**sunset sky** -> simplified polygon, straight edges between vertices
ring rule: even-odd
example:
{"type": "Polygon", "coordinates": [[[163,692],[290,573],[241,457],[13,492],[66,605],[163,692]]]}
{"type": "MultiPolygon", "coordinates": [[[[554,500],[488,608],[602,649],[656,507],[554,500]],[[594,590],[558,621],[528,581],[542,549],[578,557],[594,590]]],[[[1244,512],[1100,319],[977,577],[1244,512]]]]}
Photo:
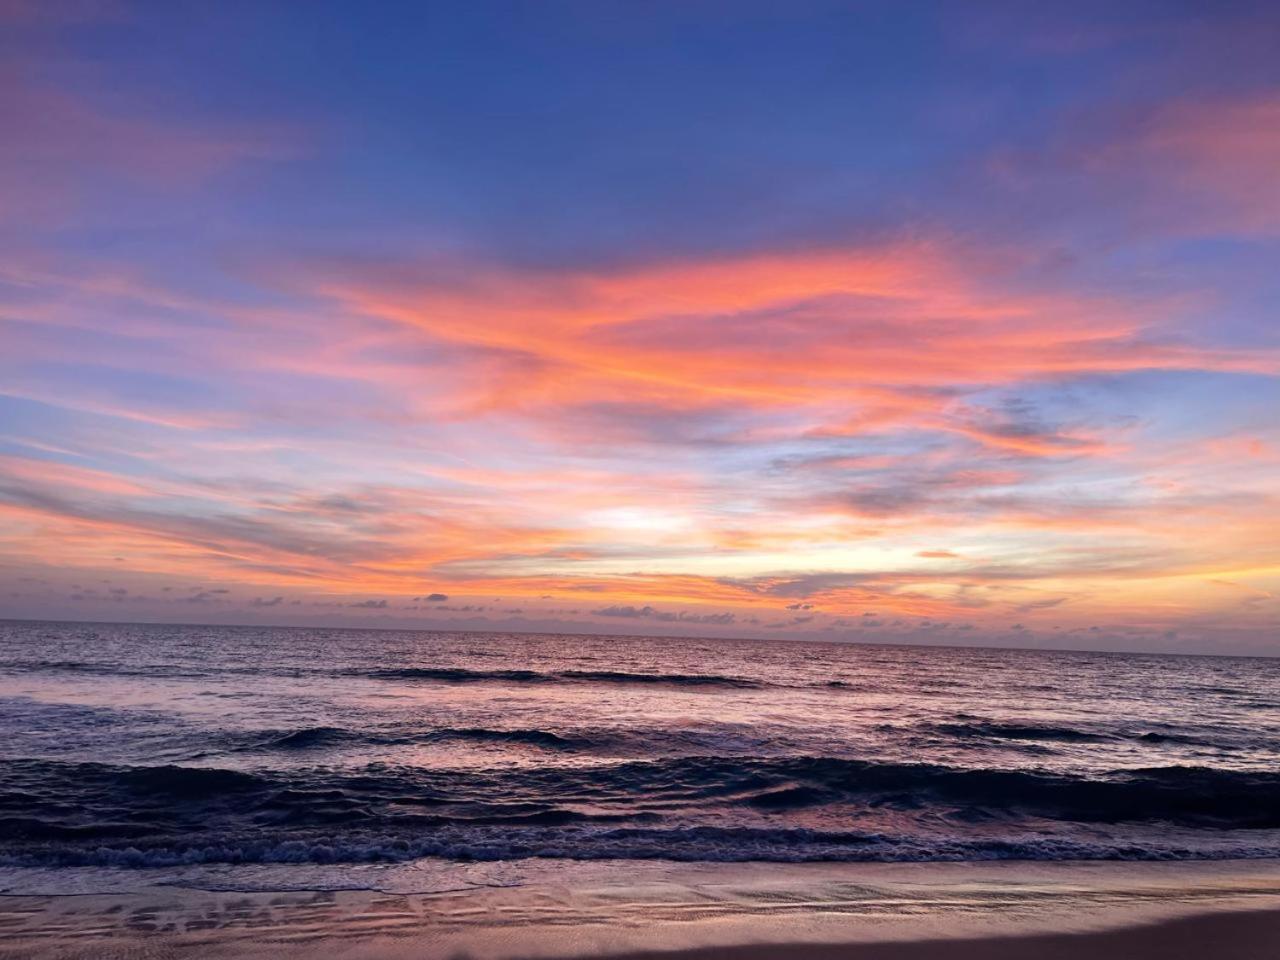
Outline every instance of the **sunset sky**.
{"type": "Polygon", "coordinates": [[[582,3],[0,2],[0,617],[350,625],[1280,653],[1280,13],[1274,3],[586,2],[582,3]]]}

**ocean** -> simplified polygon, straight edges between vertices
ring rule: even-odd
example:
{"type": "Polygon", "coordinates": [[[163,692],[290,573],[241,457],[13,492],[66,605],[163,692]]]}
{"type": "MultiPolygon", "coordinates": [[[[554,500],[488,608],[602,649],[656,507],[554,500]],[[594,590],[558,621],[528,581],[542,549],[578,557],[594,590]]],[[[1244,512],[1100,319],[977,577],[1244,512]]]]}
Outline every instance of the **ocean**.
{"type": "Polygon", "coordinates": [[[656,638],[239,627],[0,622],[0,890],[80,891],[110,882],[218,885],[222,889],[362,886],[405,866],[437,877],[459,870],[500,879],[515,865],[563,861],[660,862],[761,861],[1205,860],[1280,856],[1280,659],[656,638]]]}

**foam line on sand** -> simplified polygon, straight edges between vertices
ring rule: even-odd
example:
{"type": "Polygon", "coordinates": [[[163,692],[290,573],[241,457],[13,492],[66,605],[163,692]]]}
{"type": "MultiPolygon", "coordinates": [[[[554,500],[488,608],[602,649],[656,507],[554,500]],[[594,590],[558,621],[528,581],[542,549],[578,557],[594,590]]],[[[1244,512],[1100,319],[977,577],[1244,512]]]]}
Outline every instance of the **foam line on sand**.
{"type": "Polygon", "coordinates": [[[567,869],[561,863],[509,886],[477,885],[425,893],[379,891],[214,891],[158,887],[126,893],[0,896],[0,960],[135,960],[139,957],[214,960],[299,960],[322,955],[328,960],[548,960],[552,958],[620,957],[629,960],[939,960],[1087,959],[1092,960],[1260,960],[1280,955],[1280,864],[1241,862],[1207,865],[1040,864],[848,865],[673,865],[627,879],[594,863],[567,869]]]}

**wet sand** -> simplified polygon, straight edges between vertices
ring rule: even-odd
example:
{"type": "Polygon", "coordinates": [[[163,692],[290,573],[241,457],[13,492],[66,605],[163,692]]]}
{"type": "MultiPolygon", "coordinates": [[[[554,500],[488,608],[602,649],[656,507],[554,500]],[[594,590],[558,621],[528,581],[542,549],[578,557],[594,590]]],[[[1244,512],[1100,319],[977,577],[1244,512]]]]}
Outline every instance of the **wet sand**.
{"type": "Polygon", "coordinates": [[[747,945],[672,952],[643,952],[626,955],[616,960],[774,960],[788,956],[801,960],[956,960],[1156,960],[1266,960],[1280,956],[1280,910],[1211,914],[1102,932],[1082,934],[1057,934],[872,944],[835,944],[747,945]]]}
{"type": "Polygon", "coordinates": [[[540,960],[597,957],[691,960],[1060,960],[1193,960],[1269,960],[1280,955],[1280,864],[1263,861],[1207,864],[1119,864],[657,865],[630,877],[606,864],[558,865],[513,886],[403,893],[365,891],[249,893],[160,888],[101,895],[0,897],[0,959],[7,960],[137,960],[195,958],[251,960],[540,960]]]}

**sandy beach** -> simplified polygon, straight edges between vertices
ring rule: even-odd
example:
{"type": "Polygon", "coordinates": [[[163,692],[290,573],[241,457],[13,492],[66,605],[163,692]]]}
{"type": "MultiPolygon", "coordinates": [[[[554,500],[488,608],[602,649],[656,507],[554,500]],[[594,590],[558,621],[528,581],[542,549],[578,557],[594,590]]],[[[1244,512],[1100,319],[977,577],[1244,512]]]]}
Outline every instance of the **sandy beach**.
{"type": "MultiPolygon", "coordinates": [[[[944,956],[952,960],[1022,960],[1031,956],[1045,960],[1147,960],[1197,960],[1210,955],[1222,960],[1260,960],[1274,956],[1280,933],[1280,909],[1254,912],[1209,914],[1088,934],[1054,934],[880,943],[814,944],[754,944],[610,955],[621,960],[773,960],[787,956],[812,960],[935,960],[944,956]]],[[[67,945],[29,950],[26,945],[0,949],[0,956],[43,958],[121,958],[187,956],[234,957],[315,956],[320,950],[333,957],[399,960],[433,955],[428,944],[405,937],[394,941],[375,938],[357,945],[343,944],[336,952],[322,939],[282,948],[279,943],[237,944],[229,950],[207,940],[195,945],[170,936],[108,947],[67,945]]]]}
{"type": "Polygon", "coordinates": [[[1280,937],[1280,910],[1258,912],[1213,914],[1088,934],[1054,934],[955,940],[931,940],[890,944],[782,945],[758,945],[701,949],[677,952],[649,952],[633,954],[619,960],[655,960],[660,957],[684,960],[769,960],[790,955],[815,960],[935,960],[944,956],[951,960],[1076,960],[1087,956],[1096,960],[1196,960],[1210,955],[1225,960],[1254,960],[1274,956],[1280,937]]]}
{"type": "Polygon", "coordinates": [[[820,960],[920,960],[945,956],[956,960],[1192,958],[1261,958],[1273,956],[1280,939],[1280,867],[1267,861],[1201,864],[1022,864],[646,866],[628,884],[591,865],[568,866],[518,885],[409,894],[366,891],[220,892],[163,888],[108,895],[4,897],[0,902],[0,957],[10,960],[123,960],[127,958],[241,958],[285,960],[323,955],[334,960],[499,960],[601,957],[740,960],[795,956],[820,960]]]}

